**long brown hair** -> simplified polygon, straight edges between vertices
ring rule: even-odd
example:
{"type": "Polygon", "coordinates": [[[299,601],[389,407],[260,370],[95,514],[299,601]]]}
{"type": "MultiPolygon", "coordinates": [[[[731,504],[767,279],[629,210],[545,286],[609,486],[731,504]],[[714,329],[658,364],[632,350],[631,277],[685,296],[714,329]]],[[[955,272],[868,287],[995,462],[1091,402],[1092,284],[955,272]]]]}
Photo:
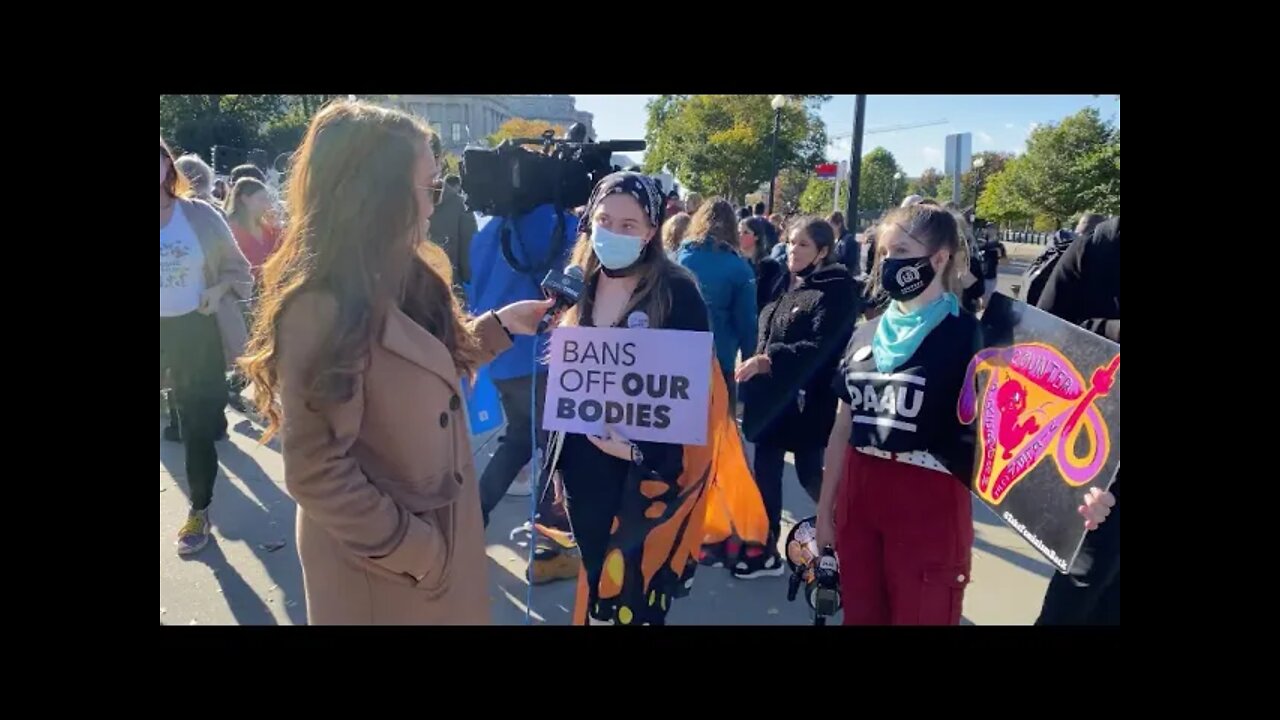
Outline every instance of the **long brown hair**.
{"type": "Polygon", "coordinates": [[[876,232],[875,253],[875,263],[871,274],[869,296],[873,296],[881,290],[880,271],[882,261],[887,253],[887,244],[884,240],[890,228],[897,226],[926,246],[931,254],[945,248],[950,250],[950,256],[947,263],[939,274],[945,291],[958,295],[962,292],[961,277],[968,269],[969,263],[968,243],[963,239],[962,221],[953,213],[939,206],[918,203],[909,206],[890,210],[881,221],[876,232]]]}
{"type": "MultiPolygon", "coordinates": [[[[656,232],[655,236],[646,243],[637,262],[636,271],[639,281],[630,301],[622,314],[624,318],[634,310],[642,310],[648,315],[651,328],[662,328],[671,310],[671,295],[669,284],[672,276],[686,272],[669,259],[656,232]]],[[[578,304],[566,312],[561,325],[578,326],[583,316],[591,316],[594,324],[594,290],[602,267],[594,252],[590,233],[581,233],[573,250],[572,262],[583,269],[586,290],[578,304]]]]}
{"type": "Polygon", "coordinates": [[[162,136],[160,142],[160,156],[168,160],[168,173],[164,185],[164,189],[170,197],[175,199],[190,197],[193,192],[187,178],[177,169],[174,154],[162,136]]]}
{"type": "Polygon", "coordinates": [[[266,192],[268,189],[266,185],[254,178],[248,177],[241,177],[234,185],[228,195],[224,205],[224,210],[229,220],[234,219],[244,225],[248,224],[241,222],[239,214],[243,208],[242,201],[245,197],[254,195],[260,192],[266,192]]]}
{"type": "Polygon", "coordinates": [[[661,231],[663,247],[669,252],[676,251],[686,235],[691,222],[691,217],[688,213],[680,212],[666,219],[661,231]]]}
{"type": "Polygon", "coordinates": [[[480,362],[480,346],[447,284],[423,253],[424,221],[419,212],[413,169],[421,154],[429,151],[433,132],[427,125],[405,113],[360,102],[337,102],[316,114],[294,159],[287,191],[289,218],[279,249],[264,266],[262,291],[250,344],[240,364],[253,383],[256,406],[270,422],[263,442],[280,428],[277,336],[280,320],[293,298],[314,290],[332,295],[339,305],[335,324],[306,377],[308,401],[317,406],[350,398],[356,376],[364,370],[374,333],[374,320],[393,303],[443,342],[461,372],[472,372],[480,362]]]}
{"type": "Polygon", "coordinates": [[[730,203],[722,198],[716,198],[711,201],[703,204],[693,216],[688,232],[687,237],[726,245],[737,252],[739,246],[738,229],[738,220],[730,203]]]}

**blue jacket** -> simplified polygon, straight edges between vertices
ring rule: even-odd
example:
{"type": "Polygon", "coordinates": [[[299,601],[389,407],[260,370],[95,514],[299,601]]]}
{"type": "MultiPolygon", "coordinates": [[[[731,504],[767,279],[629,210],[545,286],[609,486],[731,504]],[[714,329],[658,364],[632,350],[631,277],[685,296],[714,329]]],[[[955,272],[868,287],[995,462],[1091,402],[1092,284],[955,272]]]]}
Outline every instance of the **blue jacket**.
{"type": "MultiPolygon", "coordinates": [[[[513,221],[507,218],[491,218],[473,235],[470,251],[471,283],[466,289],[469,310],[476,315],[498,309],[515,301],[542,298],[540,284],[550,267],[564,268],[570,260],[577,233],[578,219],[567,212],[563,213],[565,224],[562,246],[550,263],[529,273],[521,273],[511,267],[503,256],[500,239],[503,227],[510,227],[512,253],[521,264],[530,265],[542,263],[547,256],[555,226],[555,211],[552,205],[542,205],[513,221]]],[[[501,380],[530,376],[534,371],[534,343],[537,342],[539,359],[545,357],[547,334],[536,338],[529,336],[516,336],[513,346],[495,358],[490,367],[491,378],[501,380]]]]}
{"type": "Polygon", "coordinates": [[[743,360],[750,357],[755,353],[757,337],[756,281],[754,272],[745,259],[727,247],[696,239],[683,241],[678,249],[676,262],[693,273],[697,280],[710,313],[717,357],[723,370],[730,372],[735,368],[735,357],[740,350],[743,360]]]}

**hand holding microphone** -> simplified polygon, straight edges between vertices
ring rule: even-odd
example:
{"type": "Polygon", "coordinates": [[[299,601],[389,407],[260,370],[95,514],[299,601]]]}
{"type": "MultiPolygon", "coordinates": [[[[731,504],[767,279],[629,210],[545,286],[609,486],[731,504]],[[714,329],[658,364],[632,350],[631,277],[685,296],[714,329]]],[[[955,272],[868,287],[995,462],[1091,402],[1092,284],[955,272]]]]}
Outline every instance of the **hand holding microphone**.
{"type": "Polygon", "coordinates": [[[553,304],[550,298],[545,300],[526,300],[512,303],[492,312],[504,329],[511,335],[530,335],[540,332],[540,320],[553,304]]]}

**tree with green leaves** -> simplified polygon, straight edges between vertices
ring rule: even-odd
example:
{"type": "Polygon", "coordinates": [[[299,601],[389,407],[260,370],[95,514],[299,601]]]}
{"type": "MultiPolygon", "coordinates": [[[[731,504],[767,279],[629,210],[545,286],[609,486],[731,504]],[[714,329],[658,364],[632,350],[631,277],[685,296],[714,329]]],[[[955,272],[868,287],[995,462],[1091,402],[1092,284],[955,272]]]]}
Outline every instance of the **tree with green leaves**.
{"type": "Polygon", "coordinates": [[[236,148],[243,152],[262,146],[262,132],[266,125],[284,112],[286,104],[282,95],[161,95],[160,100],[160,126],[162,135],[183,152],[196,152],[209,161],[212,147],[216,145],[236,148]]]}
{"type": "Polygon", "coordinates": [[[1024,217],[1047,216],[1060,228],[1071,218],[1088,211],[1112,214],[1120,213],[1120,130],[1102,120],[1098,111],[1090,106],[1058,123],[1036,128],[1028,139],[1026,152],[989,180],[979,204],[979,213],[985,206],[991,217],[1021,213],[1024,217]]]}
{"type": "Polygon", "coordinates": [[[895,175],[903,172],[891,152],[882,147],[877,147],[862,158],[858,205],[860,211],[883,211],[895,205],[895,199],[901,200],[901,193],[904,188],[902,180],[895,179],[895,175]]]}
{"type": "MultiPolygon", "coordinates": [[[[770,179],[772,138],[774,113],[769,95],[662,95],[648,104],[645,168],[647,172],[670,171],[692,190],[707,196],[719,195],[736,202],[770,179]]],[[[797,96],[782,109],[776,149],[777,168],[807,170],[822,161],[827,139],[825,127],[817,112],[819,105],[829,96],[797,96]]]]}
{"type": "Polygon", "coordinates": [[[1035,212],[1026,199],[1026,189],[1020,185],[1024,173],[1017,168],[1024,158],[1015,158],[1006,163],[1003,171],[994,175],[985,183],[982,194],[978,201],[976,210],[979,217],[1004,225],[1027,222],[1034,217],[1035,212]]]}
{"type": "Polygon", "coordinates": [[[938,196],[941,181],[943,176],[936,168],[930,167],[923,171],[920,177],[910,181],[905,192],[908,195],[916,194],[926,198],[937,198],[938,196]]]}
{"type": "MultiPolygon", "coordinates": [[[[252,150],[263,150],[269,165],[280,153],[291,153],[298,147],[313,116],[328,103],[347,96],[324,95],[164,95],[160,96],[160,132],[179,150],[197,153],[212,162],[211,148],[219,146],[218,166],[235,165],[245,161],[252,150]]],[[[365,100],[375,101],[381,96],[361,96],[365,100]]]]}
{"type": "MultiPolygon", "coordinates": [[[[834,185],[835,179],[823,179],[812,175],[799,200],[799,210],[804,213],[825,216],[832,212],[834,185]]],[[[839,200],[836,208],[842,210],[846,207],[849,193],[849,187],[847,182],[841,182],[839,200]]]]}
{"type": "MultiPolygon", "coordinates": [[[[980,191],[992,177],[1003,171],[1009,161],[1014,157],[1013,153],[990,151],[984,151],[973,155],[974,164],[971,170],[961,175],[961,199],[959,205],[962,209],[974,206],[980,191]],[[982,160],[980,164],[975,161],[982,160]]],[[[932,197],[941,202],[952,201],[952,181],[950,176],[942,175],[939,179],[937,193],[926,197],[932,197]]]]}
{"type": "Polygon", "coordinates": [[[800,200],[809,183],[810,174],[798,168],[787,168],[779,172],[775,189],[774,206],[775,210],[782,211],[788,208],[800,208],[800,200]]]}

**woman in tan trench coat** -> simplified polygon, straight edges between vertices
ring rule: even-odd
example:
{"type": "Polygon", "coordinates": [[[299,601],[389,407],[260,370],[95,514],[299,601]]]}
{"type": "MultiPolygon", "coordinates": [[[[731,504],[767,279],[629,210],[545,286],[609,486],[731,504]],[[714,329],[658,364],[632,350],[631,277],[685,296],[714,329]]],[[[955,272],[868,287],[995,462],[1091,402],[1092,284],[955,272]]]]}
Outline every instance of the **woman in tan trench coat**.
{"type": "Polygon", "coordinates": [[[441,271],[425,259],[426,224],[441,188],[430,128],[405,113],[356,102],[329,105],[314,118],[295,160],[288,193],[290,223],[279,250],[265,265],[263,295],[244,369],[254,382],[256,403],[270,422],[270,432],[282,430],[286,486],[298,505],[297,536],[311,624],[482,624],[490,622],[485,544],[460,379],[510,345],[511,333],[531,333],[550,302],[520,302],[474,320],[464,317],[441,271]]]}

